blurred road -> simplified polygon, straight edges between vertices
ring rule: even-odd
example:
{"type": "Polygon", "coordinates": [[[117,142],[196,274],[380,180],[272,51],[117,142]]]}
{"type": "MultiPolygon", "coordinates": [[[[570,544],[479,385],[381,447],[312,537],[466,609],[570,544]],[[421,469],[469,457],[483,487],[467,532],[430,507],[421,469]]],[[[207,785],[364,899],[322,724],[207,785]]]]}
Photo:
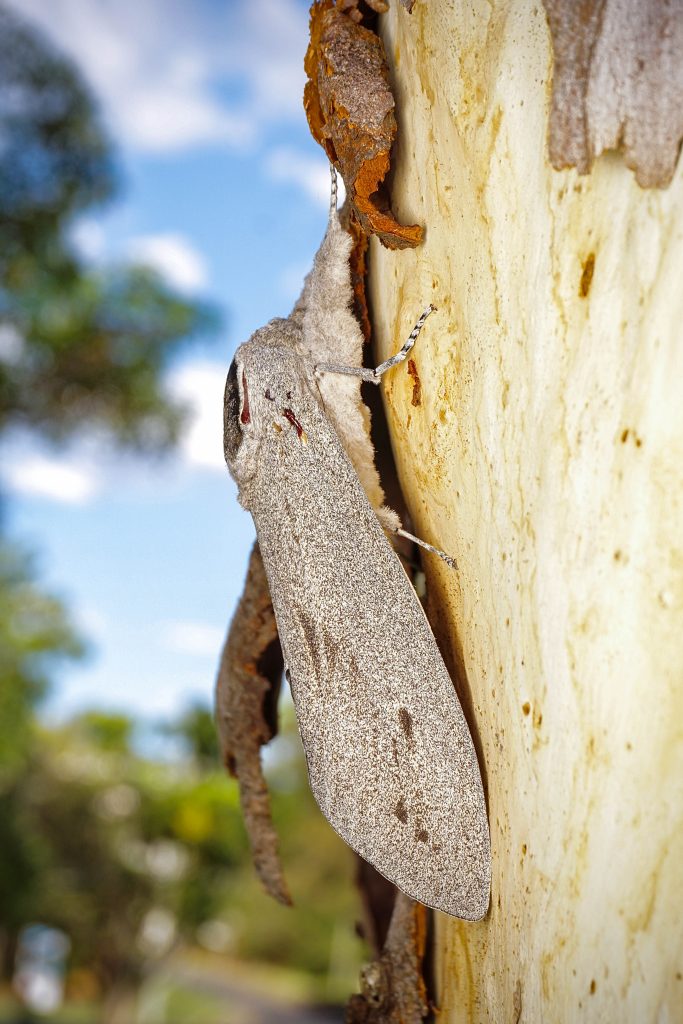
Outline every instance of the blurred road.
{"type": "Polygon", "coordinates": [[[174,981],[182,986],[218,998],[225,1007],[225,1024],[341,1024],[344,1019],[344,1007],[284,1005],[268,995],[267,991],[256,991],[251,984],[241,984],[239,979],[228,975],[223,978],[217,978],[214,972],[205,971],[200,968],[183,964],[176,967],[173,972],[174,981]]]}

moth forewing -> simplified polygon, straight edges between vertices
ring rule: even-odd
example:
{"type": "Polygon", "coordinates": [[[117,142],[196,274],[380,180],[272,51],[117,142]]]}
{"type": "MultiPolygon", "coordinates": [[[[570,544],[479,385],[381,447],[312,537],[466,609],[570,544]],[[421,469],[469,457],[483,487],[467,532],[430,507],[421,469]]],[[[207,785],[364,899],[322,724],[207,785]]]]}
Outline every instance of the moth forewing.
{"type": "Polygon", "coordinates": [[[238,418],[244,441],[228,461],[240,488],[240,499],[253,515],[268,580],[314,795],[329,821],[349,845],[410,896],[460,918],[477,920],[487,912],[490,883],[490,843],[484,796],[476,756],[466,721],[421,605],[366,496],[349,459],[322,406],[312,369],[292,351],[263,343],[274,336],[260,332],[236,354],[236,378],[240,388],[240,409],[233,400],[231,415],[238,418]],[[257,443],[258,459],[248,451],[257,443]]]}

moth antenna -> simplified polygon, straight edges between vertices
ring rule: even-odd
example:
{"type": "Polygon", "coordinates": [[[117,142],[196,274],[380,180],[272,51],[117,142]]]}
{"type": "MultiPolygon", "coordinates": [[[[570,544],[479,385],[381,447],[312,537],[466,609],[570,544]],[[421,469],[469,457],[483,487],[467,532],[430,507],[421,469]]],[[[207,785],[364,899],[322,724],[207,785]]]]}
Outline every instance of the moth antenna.
{"type": "Polygon", "coordinates": [[[334,165],[330,163],[331,190],[330,197],[330,202],[329,215],[331,220],[336,215],[337,211],[338,189],[338,184],[337,173],[334,165]]]}
{"type": "Polygon", "coordinates": [[[374,375],[379,378],[387,370],[396,365],[404,360],[413,347],[420,333],[423,326],[430,314],[437,309],[431,303],[424,311],[418,320],[405,343],[400,351],[375,368],[374,375]]]}
{"type": "Polygon", "coordinates": [[[457,571],[458,567],[455,559],[444,552],[425,541],[399,527],[394,527],[393,530],[394,533],[411,541],[421,547],[440,557],[451,568],[457,571]]]}
{"type": "Polygon", "coordinates": [[[400,351],[382,363],[374,369],[368,369],[360,367],[354,367],[331,363],[320,363],[315,366],[315,372],[323,372],[360,377],[362,380],[378,384],[382,375],[389,369],[405,360],[415,343],[425,322],[431,313],[437,310],[431,303],[421,315],[400,351]]]}

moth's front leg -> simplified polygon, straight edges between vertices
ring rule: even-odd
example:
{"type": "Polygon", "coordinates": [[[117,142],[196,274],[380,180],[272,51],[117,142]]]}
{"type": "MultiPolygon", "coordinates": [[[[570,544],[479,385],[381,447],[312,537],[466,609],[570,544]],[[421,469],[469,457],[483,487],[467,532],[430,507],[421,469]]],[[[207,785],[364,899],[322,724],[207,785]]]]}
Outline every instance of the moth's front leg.
{"type": "MultiPolygon", "coordinates": [[[[330,363],[320,363],[315,366],[315,374],[329,373],[361,377],[362,380],[378,384],[383,374],[388,370],[404,361],[413,347],[427,319],[432,312],[436,311],[436,307],[431,304],[425,309],[399,352],[382,363],[374,369],[369,369],[330,363]]],[[[387,523],[383,521],[383,525],[387,531],[406,538],[424,549],[436,554],[452,568],[457,570],[457,564],[454,558],[425,541],[406,531],[397,523],[387,523]]]]}
{"type": "Polygon", "coordinates": [[[382,376],[386,371],[404,361],[413,347],[427,319],[432,312],[436,311],[436,307],[430,304],[421,315],[400,351],[373,369],[369,369],[326,362],[317,363],[314,369],[316,374],[328,373],[361,377],[362,380],[378,384],[382,376]]]}

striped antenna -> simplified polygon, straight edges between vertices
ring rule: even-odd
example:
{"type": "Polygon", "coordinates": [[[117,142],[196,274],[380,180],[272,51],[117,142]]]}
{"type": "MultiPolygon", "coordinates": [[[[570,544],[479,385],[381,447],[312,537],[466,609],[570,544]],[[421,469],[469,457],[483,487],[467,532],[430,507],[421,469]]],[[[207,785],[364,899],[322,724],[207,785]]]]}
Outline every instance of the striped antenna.
{"type": "Polygon", "coordinates": [[[338,188],[337,173],[333,164],[330,164],[331,187],[330,202],[330,219],[337,211],[337,204],[338,188]]]}

